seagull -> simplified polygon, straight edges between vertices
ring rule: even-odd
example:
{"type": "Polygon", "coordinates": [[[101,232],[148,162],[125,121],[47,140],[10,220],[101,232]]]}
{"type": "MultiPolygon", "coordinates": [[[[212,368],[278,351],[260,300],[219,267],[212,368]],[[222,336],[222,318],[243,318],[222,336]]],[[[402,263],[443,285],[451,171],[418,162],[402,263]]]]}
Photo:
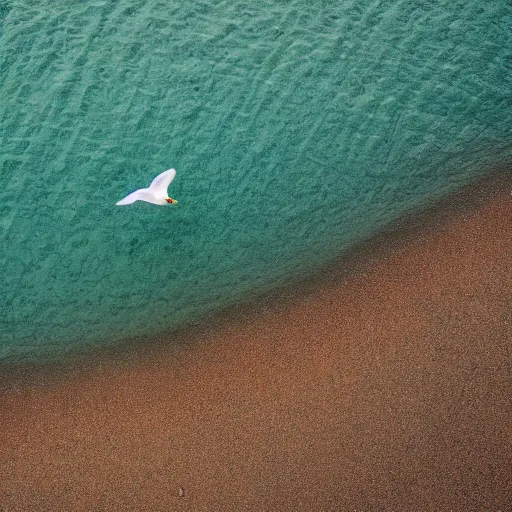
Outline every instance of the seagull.
{"type": "Polygon", "coordinates": [[[175,177],[176,173],[175,169],[170,169],[163,172],[153,179],[149,187],[147,188],[137,190],[116,203],[116,205],[126,205],[131,204],[138,200],[147,202],[158,205],[177,204],[178,201],[169,197],[167,191],[169,185],[175,177]]]}

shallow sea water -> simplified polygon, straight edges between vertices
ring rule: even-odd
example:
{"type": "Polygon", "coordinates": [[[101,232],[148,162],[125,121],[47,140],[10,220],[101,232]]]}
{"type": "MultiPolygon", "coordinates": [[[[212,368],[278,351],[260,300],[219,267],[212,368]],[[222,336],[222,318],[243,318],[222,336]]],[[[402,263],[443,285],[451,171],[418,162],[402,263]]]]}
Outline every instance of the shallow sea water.
{"type": "Polygon", "coordinates": [[[167,332],[212,312],[308,274],[401,215],[463,185],[495,165],[511,161],[512,5],[504,0],[446,0],[250,1],[98,0],[89,2],[10,0],[0,10],[0,362],[40,359],[132,337],[167,332]],[[127,208],[114,206],[127,193],[148,185],[155,174],[174,166],[178,174],[169,191],[180,203],[166,208],[139,202],[127,208]]]}

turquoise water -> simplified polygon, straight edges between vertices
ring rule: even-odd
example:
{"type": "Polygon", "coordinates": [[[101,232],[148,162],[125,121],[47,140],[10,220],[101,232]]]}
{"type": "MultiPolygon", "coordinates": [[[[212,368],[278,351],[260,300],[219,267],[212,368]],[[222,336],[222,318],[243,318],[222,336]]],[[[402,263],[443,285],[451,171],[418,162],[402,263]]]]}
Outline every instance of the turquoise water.
{"type": "Polygon", "coordinates": [[[224,307],[309,273],[398,216],[468,182],[493,165],[511,161],[512,152],[512,5],[504,0],[303,1],[237,0],[179,2],[172,0],[99,0],[87,2],[64,0],[10,0],[0,6],[0,163],[1,167],[0,212],[0,361],[18,361],[77,351],[94,344],[169,331],[224,307]],[[166,208],[143,203],[118,208],[114,203],[135,189],[147,186],[155,174],[174,166],[178,173],[169,191],[180,203],[166,208]]]}

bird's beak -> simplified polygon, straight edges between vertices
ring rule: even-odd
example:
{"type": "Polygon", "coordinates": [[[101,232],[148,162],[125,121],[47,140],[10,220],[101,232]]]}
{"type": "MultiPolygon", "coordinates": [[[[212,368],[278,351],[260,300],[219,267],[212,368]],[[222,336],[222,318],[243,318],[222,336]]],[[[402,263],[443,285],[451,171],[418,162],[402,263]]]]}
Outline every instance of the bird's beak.
{"type": "Polygon", "coordinates": [[[166,201],[171,204],[176,204],[179,202],[176,200],[171,198],[167,198],[166,201]]]}

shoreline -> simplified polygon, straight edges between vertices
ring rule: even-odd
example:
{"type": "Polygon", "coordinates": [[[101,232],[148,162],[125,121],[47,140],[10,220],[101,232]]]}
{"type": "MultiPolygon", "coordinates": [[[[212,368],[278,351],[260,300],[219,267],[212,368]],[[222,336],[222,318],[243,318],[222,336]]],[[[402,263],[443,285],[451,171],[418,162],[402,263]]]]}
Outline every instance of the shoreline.
{"type": "Polygon", "coordinates": [[[506,194],[506,190],[512,190],[512,173],[501,167],[430,204],[424,208],[404,215],[377,232],[374,236],[356,243],[341,253],[339,257],[303,276],[290,280],[287,284],[257,295],[240,304],[232,305],[203,317],[195,322],[166,333],[121,340],[116,342],[94,345],[86,349],[55,356],[41,362],[0,362],[0,391],[9,388],[11,381],[16,386],[44,385],[45,381],[52,382],[110,366],[133,364],[154,357],[162,350],[166,356],[172,356],[199,343],[230,325],[250,322],[256,317],[275,314],[312,297],[323,287],[339,286],[340,282],[347,282],[355,278],[378,261],[383,261],[441,232],[454,221],[463,219],[494,197],[506,194]],[[168,338],[180,338],[179,344],[169,345],[168,338]]]}
{"type": "Polygon", "coordinates": [[[512,175],[504,173],[484,178],[422,212],[408,216],[302,282],[245,305],[232,308],[194,328],[172,334],[184,337],[178,347],[169,347],[164,338],[148,343],[138,339],[59,373],[63,366],[20,366],[5,370],[0,382],[0,410],[4,413],[0,431],[0,507],[9,510],[248,510],[305,511],[378,510],[506,510],[512,493],[510,438],[512,431],[510,362],[512,355],[512,237],[512,175]]]}

